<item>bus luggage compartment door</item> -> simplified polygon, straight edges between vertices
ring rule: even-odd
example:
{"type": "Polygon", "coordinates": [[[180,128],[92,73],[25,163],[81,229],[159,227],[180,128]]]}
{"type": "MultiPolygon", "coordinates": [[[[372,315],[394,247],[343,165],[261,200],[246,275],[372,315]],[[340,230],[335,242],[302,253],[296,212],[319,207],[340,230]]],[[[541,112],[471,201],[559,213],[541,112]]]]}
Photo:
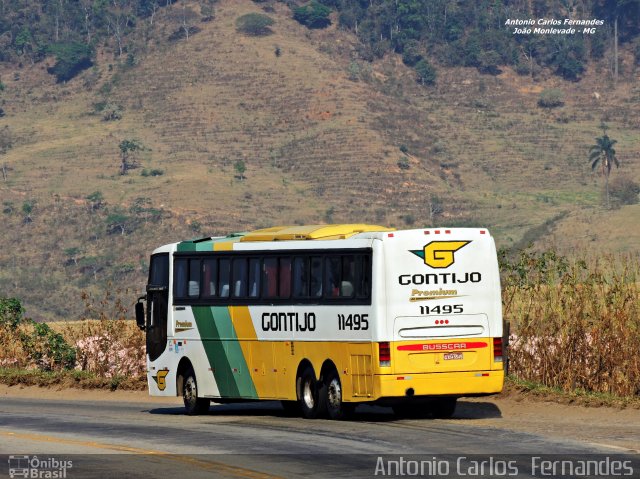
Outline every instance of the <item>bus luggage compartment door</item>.
{"type": "Polygon", "coordinates": [[[464,315],[446,315],[411,317],[396,317],[394,324],[394,348],[391,365],[396,373],[416,373],[470,371],[491,369],[492,353],[493,349],[488,317],[484,314],[468,314],[464,315]]]}

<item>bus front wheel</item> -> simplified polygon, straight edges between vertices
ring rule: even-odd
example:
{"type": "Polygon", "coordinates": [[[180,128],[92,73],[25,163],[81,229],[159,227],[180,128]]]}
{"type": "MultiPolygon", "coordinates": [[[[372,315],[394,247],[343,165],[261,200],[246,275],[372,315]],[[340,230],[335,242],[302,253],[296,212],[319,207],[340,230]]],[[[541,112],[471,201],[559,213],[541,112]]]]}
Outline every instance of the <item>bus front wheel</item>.
{"type": "Polygon", "coordinates": [[[208,412],[210,404],[210,400],[205,398],[199,398],[196,378],[194,370],[190,369],[185,372],[183,384],[183,400],[187,416],[188,415],[199,415],[208,412]]]}
{"type": "Polygon", "coordinates": [[[314,419],[321,416],[326,410],[326,400],[323,394],[320,394],[321,384],[316,379],[312,368],[306,366],[297,380],[297,389],[298,399],[303,417],[310,419],[314,419]]]}

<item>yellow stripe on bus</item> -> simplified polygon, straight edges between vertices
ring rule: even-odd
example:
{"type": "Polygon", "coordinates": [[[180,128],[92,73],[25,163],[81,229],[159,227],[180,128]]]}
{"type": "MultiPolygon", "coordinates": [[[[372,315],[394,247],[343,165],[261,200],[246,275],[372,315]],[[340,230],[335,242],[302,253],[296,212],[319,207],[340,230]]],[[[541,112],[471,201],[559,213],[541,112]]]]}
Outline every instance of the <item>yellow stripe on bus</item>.
{"type": "Polygon", "coordinates": [[[248,306],[234,306],[229,308],[229,311],[236,335],[239,340],[240,346],[249,370],[250,375],[259,398],[274,398],[278,396],[274,378],[278,372],[266,368],[273,368],[273,343],[270,341],[261,342],[257,340],[257,335],[251,317],[248,306]]]}
{"type": "Polygon", "coordinates": [[[213,243],[213,250],[216,251],[232,251],[234,243],[238,242],[240,239],[240,237],[235,237],[226,241],[217,241],[213,243]]]}

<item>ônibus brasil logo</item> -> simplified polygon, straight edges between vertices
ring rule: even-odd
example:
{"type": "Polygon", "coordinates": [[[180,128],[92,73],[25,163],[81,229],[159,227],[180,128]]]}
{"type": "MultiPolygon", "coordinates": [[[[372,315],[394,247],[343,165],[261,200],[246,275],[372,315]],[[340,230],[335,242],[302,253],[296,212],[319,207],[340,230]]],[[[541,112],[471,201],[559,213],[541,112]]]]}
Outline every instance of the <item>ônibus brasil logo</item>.
{"type": "Polygon", "coordinates": [[[424,246],[422,250],[410,250],[410,252],[423,259],[425,264],[433,268],[447,268],[455,262],[454,253],[470,243],[472,241],[432,241],[424,246]]]}
{"type": "Polygon", "coordinates": [[[8,459],[9,467],[9,477],[12,479],[18,478],[57,479],[63,479],[67,478],[67,470],[73,467],[73,462],[70,460],[63,460],[53,457],[49,457],[42,459],[37,456],[19,455],[10,455],[8,459]]]}

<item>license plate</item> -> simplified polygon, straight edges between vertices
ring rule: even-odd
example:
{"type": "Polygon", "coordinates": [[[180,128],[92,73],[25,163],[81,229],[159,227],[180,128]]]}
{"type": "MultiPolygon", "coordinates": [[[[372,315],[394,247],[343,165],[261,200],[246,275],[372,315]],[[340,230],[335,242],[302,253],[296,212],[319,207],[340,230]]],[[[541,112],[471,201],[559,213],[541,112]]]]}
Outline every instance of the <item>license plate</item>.
{"type": "Polygon", "coordinates": [[[444,360],[462,360],[463,358],[463,353],[445,353],[444,356],[444,360]]]}

